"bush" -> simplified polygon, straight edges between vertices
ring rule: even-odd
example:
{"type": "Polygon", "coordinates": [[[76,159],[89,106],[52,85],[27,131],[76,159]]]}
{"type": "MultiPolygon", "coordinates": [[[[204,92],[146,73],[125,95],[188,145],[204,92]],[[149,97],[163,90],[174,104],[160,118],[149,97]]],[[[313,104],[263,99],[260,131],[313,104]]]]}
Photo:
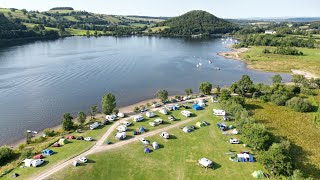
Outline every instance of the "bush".
{"type": "Polygon", "coordinates": [[[28,158],[30,158],[33,154],[33,153],[32,149],[25,149],[27,150],[22,150],[20,155],[20,159],[22,160],[28,158]]]}
{"type": "Polygon", "coordinates": [[[303,94],[312,96],[316,94],[315,93],[312,89],[306,88],[301,88],[301,93],[303,94]]]}
{"type": "Polygon", "coordinates": [[[0,165],[3,165],[8,162],[14,157],[14,153],[13,150],[6,146],[2,146],[1,148],[0,146],[0,165]]]}
{"type": "Polygon", "coordinates": [[[278,106],[283,106],[285,105],[288,98],[287,97],[287,96],[279,94],[275,94],[271,95],[271,102],[278,106]]]}
{"type": "Polygon", "coordinates": [[[44,134],[49,137],[52,137],[56,135],[56,132],[55,131],[50,129],[51,128],[48,128],[44,129],[44,134]]]}
{"type": "Polygon", "coordinates": [[[311,103],[304,99],[299,97],[295,97],[293,98],[288,101],[287,100],[286,106],[293,110],[297,112],[307,112],[311,111],[312,107],[311,103]]]}
{"type": "Polygon", "coordinates": [[[271,97],[269,96],[271,95],[262,95],[264,96],[260,96],[259,99],[263,102],[269,102],[271,97]]]}

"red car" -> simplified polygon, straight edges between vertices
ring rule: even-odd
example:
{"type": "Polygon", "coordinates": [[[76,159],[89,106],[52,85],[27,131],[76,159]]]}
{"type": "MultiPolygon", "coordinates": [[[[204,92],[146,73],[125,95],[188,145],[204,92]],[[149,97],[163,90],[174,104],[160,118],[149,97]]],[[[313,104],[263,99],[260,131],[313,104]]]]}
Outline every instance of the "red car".
{"type": "Polygon", "coordinates": [[[43,155],[39,154],[37,155],[36,155],[32,158],[35,159],[43,159],[43,155]]]}

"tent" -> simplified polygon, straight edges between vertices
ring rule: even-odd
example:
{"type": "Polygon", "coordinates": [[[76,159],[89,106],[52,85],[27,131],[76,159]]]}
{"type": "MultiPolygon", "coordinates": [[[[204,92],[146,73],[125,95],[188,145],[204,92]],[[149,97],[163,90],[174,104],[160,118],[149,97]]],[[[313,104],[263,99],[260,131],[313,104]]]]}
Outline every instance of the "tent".
{"type": "Polygon", "coordinates": [[[150,149],[147,147],[144,148],[144,153],[147,153],[145,154],[150,153],[150,149]]]}
{"type": "Polygon", "coordinates": [[[198,110],[202,110],[203,108],[197,104],[193,104],[192,107],[192,109],[198,111],[198,110]]]}
{"type": "Polygon", "coordinates": [[[71,135],[70,135],[65,138],[67,139],[76,139],[75,136],[71,135]]]}
{"type": "Polygon", "coordinates": [[[200,122],[198,122],[197,121],[196,126],[201,127],[204,125],[200,122]]]}
{"type": "Polygon", "coordinates": [[[256,171],[255,170],[252,174],[253,177],[259,179],[265,178],[264,177],[264,175],[262,171],[260,170],[256,171]]]}
{"type": "Polygon", "coordinates": [[[133,133],[133,135],[138,135],[138,132],[134,130],[133,133]]]}
{"type": "Polygon", "coordinates": [[[65,139],[63,138],[58,141],[58,142],[60,145],[64,145],[68,143],[69,142],[65,139]]]}
{"type": "Polygon", "coordinates": [[[139,129],[140,133],[144,133],[145,131],[144,127],[142,125],[139,129]]]}
{"type": "Polygon", "coordinates": [[[253,158],[252,154],[249,154],[246,153],[242,154],[237,154],[238,162],[254,162],[254,158],[253,158]]]}
{"type": "Polygon", "coordinates": [[[42,159],[43,157],[43,155],[39,154],[34,156],[33,155],[33,159],[42,159]]]}
{"type": "Polygon", "coordinates": [[[46,149],[42,151],[42,155],[47,156],[51,156],[54,152],[53,151],[49,149],[46,149]]]}
{"type": "Polygon", "coordinates": [[[56,142],[51,146],[54,147],[60,147],[60,144],[57,142],[56,142]]]}

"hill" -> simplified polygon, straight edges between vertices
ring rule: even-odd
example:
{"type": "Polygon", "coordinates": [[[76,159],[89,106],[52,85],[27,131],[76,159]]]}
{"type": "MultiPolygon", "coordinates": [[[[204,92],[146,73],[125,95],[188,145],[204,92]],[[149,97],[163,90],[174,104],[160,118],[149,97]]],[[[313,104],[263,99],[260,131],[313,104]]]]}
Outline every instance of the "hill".
{"type": "Polygon", "coordinates": [[[0,13],[0,29],[1,31],[10,30],[17,30],[21,28],[19,25],[17,25],[14,23],[8,20],[4,15],[5,14],[0,13]]]}
{"type": "Polygon", "coordinates": [[[193,11],[191,11],[185,14],[178,17],[172,18],[159,24],[159,26],[166,26],[170,27],[166,29],[161,32],[162,34],[180,36],[186,36],[202,34],[206,35],[215,34],[229,33],[233,31],[238,29],[237,25],[217,17],[205,11],[197,10],[193,11]]]}

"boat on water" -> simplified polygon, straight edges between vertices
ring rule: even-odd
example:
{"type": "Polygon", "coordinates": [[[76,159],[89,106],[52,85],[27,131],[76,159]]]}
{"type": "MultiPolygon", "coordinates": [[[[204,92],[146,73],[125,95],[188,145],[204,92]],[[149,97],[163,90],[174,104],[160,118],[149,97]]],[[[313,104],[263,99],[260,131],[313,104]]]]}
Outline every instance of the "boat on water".
{"type": "Polygon", "coordinates": [[[37,134],[39,132],[35,131],[32,131],[33,134],[37,134]]]}
{"type": "Polygon", "coordinates": [[[220,68],[218,67],[216,67],[215,70],[220,70],[220,68]]]}
{"type": "Polygon", "coordinates": [[[30,130],[25,131],[28,133],[29,133],[33,132],[30,130]]]}
{"type": "Polygon", "coordinates": [[[208,60],[209,64],[212,64],[212,61],[209,60],[209,62],[208,60]]]}

